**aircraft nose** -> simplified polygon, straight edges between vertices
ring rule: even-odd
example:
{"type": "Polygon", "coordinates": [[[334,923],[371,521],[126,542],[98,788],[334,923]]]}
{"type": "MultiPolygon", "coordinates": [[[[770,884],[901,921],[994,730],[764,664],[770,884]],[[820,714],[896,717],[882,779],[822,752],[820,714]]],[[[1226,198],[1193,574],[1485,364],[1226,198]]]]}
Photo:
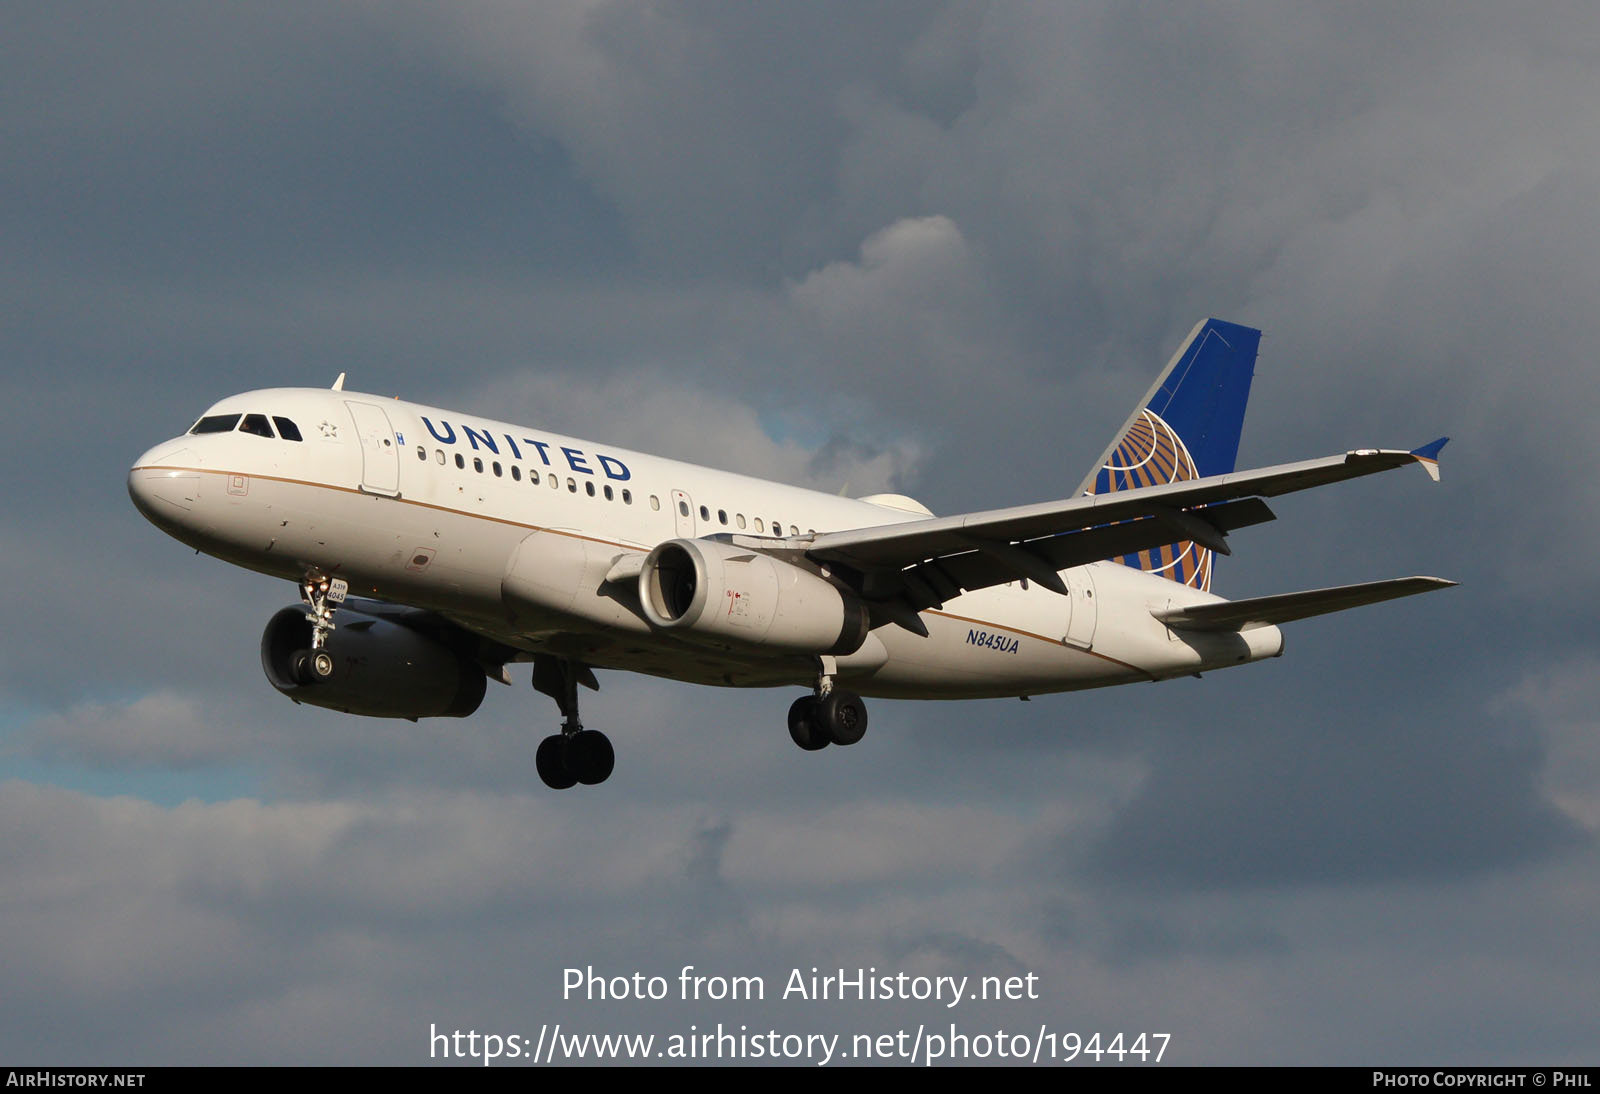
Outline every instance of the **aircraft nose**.
{"type": "Polygon", "coordinates": [[[169,444],[146,451],[128,472],[128,488],[131,499],[142,514],[158,524],[178,518],[193,507],[198,496],[200,458],[191,450],[169,444]]]}

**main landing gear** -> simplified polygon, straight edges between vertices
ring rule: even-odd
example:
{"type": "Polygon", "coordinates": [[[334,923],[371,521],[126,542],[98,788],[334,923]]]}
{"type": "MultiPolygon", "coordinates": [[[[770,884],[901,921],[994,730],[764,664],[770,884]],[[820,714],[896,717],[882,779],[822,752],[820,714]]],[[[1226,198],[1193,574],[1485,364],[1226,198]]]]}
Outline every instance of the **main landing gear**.
{"type": "Polygon", "coordinates": [[[310,648],[294,652],[290,664],[291,674],[297,683],[306,685],[325,682],[333,678],[337,669],[335,658],[326,648],[327,635],[336,628],[332,620],[335,610],[345,600],[348,590],[348,582],[341,578],[332,578],[316,573],[309,573],[303,580],[300,587],[302,598],[309,609],[305,618],[311,625],[310,648]]]}
{"type": "Polygon", "coordinates": [[[614,751],[608,737],[599,731],[583,729],[579,719],[577,687],[580,683],[592,690],[599,689],[592,670],[580,662],[549,655],[537,655],[534,660],[533,685],[537,691],[555,698],[563,718],[561,732],[542,739],[536,753],[536,767],[541,780],[552,789],[567,789],[577,784],[594,785],[604,782],[613,771],[614,751]]]}
{"type": "MultiPolygon", "coordinates": [[[[614,750],[606,734],[583,728],[579,716],[577,690],[579,684],[596,691],[599,687],[590,668],[577,660],[542,653],[533,659],[533,688],[555,700],[563,717],[562,730],[541,740],[536,753],[536,767],[541,780],[552,789],[568,789],[578,784],[595,785],[606,781],[614,767],[614,750]]],[[[835,665],[832,657],[820,658],[815,694],[798,698],[789,709],[788,725],[791,738],[804,750],[817,751],[831,744],[852,745],[861,740],[869,724],[866,707],[861,697],[834,684],[835,665]]]]}
{"type": "Polygon", "coordinates": [[[822,658],[815,695],[799,697],[791,706],[788,715],[789,735],[799,747],[807,751],[817,751],[831,744],[850,745],[860,741],[867,728],[868,718],[864,701],[854,693],[835,686],[833,680],[833,657],[822,658]]]}

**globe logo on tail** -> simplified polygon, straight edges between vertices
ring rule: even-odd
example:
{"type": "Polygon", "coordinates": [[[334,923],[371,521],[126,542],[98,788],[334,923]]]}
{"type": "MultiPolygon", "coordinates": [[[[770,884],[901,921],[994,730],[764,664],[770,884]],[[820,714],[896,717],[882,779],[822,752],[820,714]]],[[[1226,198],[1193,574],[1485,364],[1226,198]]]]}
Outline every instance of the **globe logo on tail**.
{"type": "MultiPolygon", "coordinates": [[[[1200,477],[1190,451],[1174,430],[1156,412],[1146,409],[1141,411],[1115,448],[1095,480],[1095,494],[1102,494],[1193,479],[1200,477]]],[[[1188,540],[1120,557],[1123,564],[1162,576],[1200,590],[1209,591],[1212,572],[1212,551],[1188,540]]]]}

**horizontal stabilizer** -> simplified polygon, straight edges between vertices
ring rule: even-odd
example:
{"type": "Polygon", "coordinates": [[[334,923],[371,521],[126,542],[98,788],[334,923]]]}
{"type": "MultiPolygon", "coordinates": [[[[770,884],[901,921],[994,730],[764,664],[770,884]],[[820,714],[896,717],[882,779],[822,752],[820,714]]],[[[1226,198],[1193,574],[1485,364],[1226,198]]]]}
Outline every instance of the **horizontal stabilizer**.
{"type": "Polygon", "coordinates": [[[1415,576],[1409,577],[1234,601],[1226,601],[1152,612],[1156,619],[1175,629],[1210,632],[1231,632],[1291,621],[1453,586],[1456,582],[1434,577],[1415,576]]]}

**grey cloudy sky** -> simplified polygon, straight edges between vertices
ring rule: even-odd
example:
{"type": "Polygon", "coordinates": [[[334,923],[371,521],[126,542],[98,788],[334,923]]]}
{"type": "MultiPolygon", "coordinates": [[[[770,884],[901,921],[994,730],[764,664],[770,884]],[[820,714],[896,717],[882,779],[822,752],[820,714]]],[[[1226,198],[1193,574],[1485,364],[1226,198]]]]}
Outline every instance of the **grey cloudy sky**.
{"type": "Polygon", "coordinates": [[[0,450],[9,472],[0,542],[11,561],[0,690],[0,1057],[25,1062],[421,1062],[429,1029],[682,1032],[690,1023],[877,1033],[925,1023],[1170,1033],[1176,1062],[1590,1062],[1597,1058],[1600,580],[1582,559],[1600,532],[1593,478],[1600,310],[1600,19],[1591,5],[819,3],[803,5],[601,3],[15,4],[0,10],[0,450]],[[1186,330],[1209,314],[1265,329],[1240,461],[1255,465],[1453,434],[1440,486],[1399,473],[1280,501],[1278,523],[1240,533],[1216,588],[1240,596],[1422,572],[1457,578],[1462,589],[1293,626],[1284,659],[1204,679],[1010,703],[878,703],[861,747],[802,755],[782,729],[788,699],[606,674],[584,713],[618,745],[617,773],[601,790],[556,795],[537,783],[531,750],[558,717],[521,679],[467,721],[385,724],[289,705],[260,677],[259,629],[294,590],[190,553],[141,521],[123,490],[128,463],[225,393],[350,376],[351,385],[836,490],[902,489],[944,513],[1068,492],[1186,330]],[[815,1004],[770,999],[792,966],[1039,976],[1041,1000],[951,1013],[923,1003],[815,1004]],[[768,978],[769,1001],[749,1007],[561,1002],[563,967],[673,975],[682,966],[768,978]]]}

